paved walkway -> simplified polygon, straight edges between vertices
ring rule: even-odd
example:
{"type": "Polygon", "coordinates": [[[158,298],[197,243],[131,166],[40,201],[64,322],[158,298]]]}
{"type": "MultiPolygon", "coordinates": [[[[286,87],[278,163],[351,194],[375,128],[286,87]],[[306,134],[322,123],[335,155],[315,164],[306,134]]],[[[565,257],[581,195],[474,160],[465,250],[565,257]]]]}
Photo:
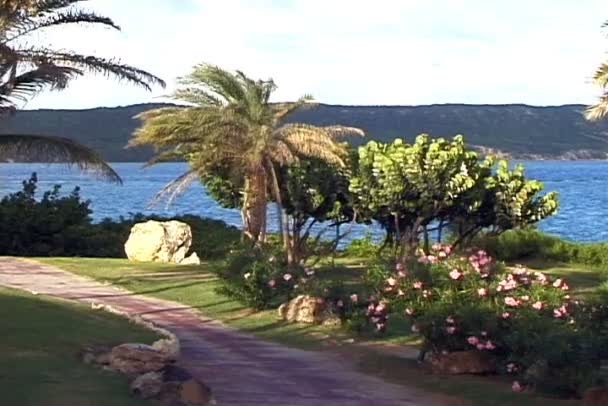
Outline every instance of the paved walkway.
{"type": "Polygon", "coordinates": [[[176,303],[137,295],[35,262],[11,258],[0,258],[0,285],[31,291],[46,295],[88,303],[104,304],[141,317],[175,333],[181,341],[182,351],[181,364],[187,368],[198,378],[211,387],[219,405],[232,406],[356,406],[443,405],[442,401],[430,397],[417,390],[387,383],[379,379],[354,371],[352,367],[326,353],[318,353],[289,348],[260,340],[250,335],[239,332],[216,321],[203,318],[193,310],[176,303]]]}

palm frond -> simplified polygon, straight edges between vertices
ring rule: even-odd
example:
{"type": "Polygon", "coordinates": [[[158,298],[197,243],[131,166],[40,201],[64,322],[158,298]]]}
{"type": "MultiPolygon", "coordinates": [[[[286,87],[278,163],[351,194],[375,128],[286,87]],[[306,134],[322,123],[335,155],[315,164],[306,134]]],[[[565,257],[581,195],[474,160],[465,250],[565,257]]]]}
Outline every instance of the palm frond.
{"type": "Polygon", "coordinates": [[[200,177],[197,171],[191,169],[166,185],[156,194],[148,206],[153,207],[162,201],[167,200],[166,207],[169,207],[179,195],[185,192],[191,184],[200,179],[200,177]]]}
{"type": "Polygon", "coordinates": [[[108,77],[112,77],[132,83],[147,90],[151,90],[151,85],[158,85],[165,87],[166,85],[164,81],[158,77],[143,70],[129,65],[123,64],[118,60],[107,59],[67,52],[59,52],[44,48],[39,49],[35,48],[21,49],[18,52],[20,62],[38,65],[42,61],[47,64],[70,67],[86,72],[104,75],[108,77]]]}
{"type": "Polygon", "coordinates": [[[100,176],[116,183],[122,183],[120,176],[102,159],[100,155],[91,149],[67,138],[47,136],[43,135],[27,135],[13,134],[11,135],[0,135],[0,161],[27,159],[28,161],[35,162],[66,163],[69,165],[75,165],[83,171],[92,171],[96,173],[100,176]]]}
{"type": "Polygon", "coordinates": [[[600,97],[599,102],[591,106],[587,107],[584,113],[585,114],[585,118],[591,121],[596,121],[602,119],[608,115],[608,95],[603,95],[605,96],[600,97]]]}
{"type": "Polygon", "coordinates": [[[295,102],[277,103],[272,104],[272,109],[275,120],[280,121],[290,114],[299,109],[304,108],[312,108],[318,106],[318,102],[317,104],[312,96],[313,95],[304,95],[299,99],[295,102]]]}
{"type": "Polygon", "coordinates": [[[9,34],[0,42],[5,43],[13,41],[19,38],[40,30],[62,25],[75,24],[87,24],[100,25],[120,30],[120,27],[110,18],[93,13],[79,10],[69,10],[65,12],[58,12],[54,14],[37,18],[26,18],[23,22],[14,24],[9,34]]]}

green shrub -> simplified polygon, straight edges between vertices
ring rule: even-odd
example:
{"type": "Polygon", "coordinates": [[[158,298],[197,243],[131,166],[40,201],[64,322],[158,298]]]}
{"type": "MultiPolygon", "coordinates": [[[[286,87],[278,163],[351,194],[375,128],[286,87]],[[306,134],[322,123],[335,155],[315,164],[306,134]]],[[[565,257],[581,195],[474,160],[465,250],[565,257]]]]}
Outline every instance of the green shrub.
{"type": "Polygon", "coordinates": [[[220,267],[217,273],[221,281],[221,286],[217,289],[218,293],[234,298],[243,304],[258,310],[274,307],[291,299],[294,292],[300,283],[306,283],[306,277],[303,269],[297,268],[287,269],[286,265],[271,251],[247,245],[241,249],[235,250],[228,256],[224,266],[220,267]]]}
{"type": "Polygon", "coordinates": [[[577,243],[564,240],[533,229],[515,230],[508,231],[496,237],[482,236],[475,241],[476,245],[486,250],[494,257],[502,261],[513,262],[531,259],[536,259],[560,262],[566,262],[594,266],[608,266],[608,243],[577,243]]]}
{"type": "Polygon", "coordinates": [[[373,241],[372,233],[368,233],[365,237],[358,239],[353,240],[344,248],[343,253],[348,256],[360,258],[372,258],[377,257],[380,253],[382,247],[378,244],[373,241]]]}
{"type": "Polygon", "coordinates": [[[29,181],[23,181],[23,190],[6,196],[0,202],[0,255],[31,256],[69,256],[125,258],[124,245],[134,224],[152,219],[160,221],[177,220],[189,224],[193,234],[192,249],[203,259],[222,258],[240,241],[241,232],[235,227],[228,226],[224,222],[187,215],[170,218],[137,214],[127,219],[121,217],[119,220],[105,219],[99,223],[92,223],[90,202],[81,200],[78,187],[68,196],[61,196],[61,186],[55,186],[49,191],[45,192],[40,200],[36,200],[37,178],[34,173],[29,181]]]}
{"type": "Polygon", "coordinates": [[[370,280],[374,281],[382,303],[394,313],[405,314],[411,318],[414,328],[423,338],[423,349],[437,354],[467,350],[487,351],[493,354],[503,371],[511,373],[527,385],[565,395],[578,394],[594,381],[598,374],[598,359],[604,334],[591,328],[593,324],[585,308],[570,297],[568,284],[562,278],[553,281],[541,272],[532,272],[522,267],[507,268],[497,263],[483,251],[473,251],[465,255],[452,254],[451,247],[436,244],[430,255],[421,253],[406,264],[400,264],[390,267],[378,265],[370,270],[370,280]],[[540,365],[546,366],[543,373],[530,373],[540,365]]]}

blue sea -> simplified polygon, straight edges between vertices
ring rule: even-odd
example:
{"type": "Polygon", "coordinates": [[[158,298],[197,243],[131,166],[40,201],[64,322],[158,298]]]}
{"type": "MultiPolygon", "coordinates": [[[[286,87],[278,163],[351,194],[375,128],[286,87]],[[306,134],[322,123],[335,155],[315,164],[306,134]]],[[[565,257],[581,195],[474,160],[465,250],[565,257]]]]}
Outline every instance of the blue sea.
{"type": "MultiPolygon", "coordinates": [[[[113,167],[123,178],[124,184],[120,186],[97,179],[94,175],[83,174],[76,169],[56,164],[0,164],[0,195],[20,190],[22,181],[29,178],[32,172],[38,173],[40,194],[56,184],[61,185],[63,193],[68,193],[76,186],[80,186],[82,197],[90,200],[94,218],[98,220],[107,217],[116,218],[136,213],[155,214],[170,216],[178,214],[193,214],[223,220],[229,224],[240,226],[241,217],[238,211],[223,208],[207,195],[203,187],[198,184],[194,185],[170,206],[162,204],[152,207],[148,206],[156,193],[167,183],[186,171],[187,167],[182,163],[163,164],[144,169],[141,163],[113,163],[113,167]]],[[[541,223],[540,228],[549,233],[574,241],[608,241],[608,161],[524,161],[527,176],[544,182],[546,190],[559,192],[561,207],[557,215],[541,223]]],[[[351,238],[363,237],[366,233],[381,234],[373,226],[355,226],[351,238]]],[[[269,214],[273,219],[274,211],[269,209],[269,214]]]]}

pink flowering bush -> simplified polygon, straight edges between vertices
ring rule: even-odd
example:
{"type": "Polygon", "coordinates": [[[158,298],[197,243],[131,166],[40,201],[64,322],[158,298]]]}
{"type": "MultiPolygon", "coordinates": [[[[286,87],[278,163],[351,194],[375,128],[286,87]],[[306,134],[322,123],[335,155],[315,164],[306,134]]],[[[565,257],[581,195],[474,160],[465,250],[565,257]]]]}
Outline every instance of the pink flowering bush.
{"type": "Polygon", "coordinates": [[[577,326],[578,303],[570,296],[568,283],[561,279],[552,279],[543,273],[531,271],[521,266],[509,268],[494,261],[485,251],[477,250],[456,254],[450,246],[435,244],[430,253],[420,252],[404,264],[388,267],[379,265],[370,271],[370,276],[383,302],[395,312],[399,312],[411,320],[413,332],[418,332],[423,338],[422,359],[426,352],[440,353],[472,350],[488,352],[496,357],[503,372],[519,376],[518,384],[542,386],[545,380],[558,384],[565,392],[578,390],[588,376],[580,371],[592,371],[593,358],[588,329],[577,326]],[[524,375],[526,371],[539,362],[547,364],[552,373],[544,377],[524,375]],[[573,372],[573,365],[584,366],[573,372]]]}
{"type": "Polygon", "coordinates": [[[307,274],[311,270],[300,268],[293,268],[288,270],[285,264],[278,260],[279,256],[270,251],[265,251],[258,249],[248,249],[246,250],[233,252],[228,258],[224,267],[218,272],[221,282],[218,292],[233,298],[246,305],[258,310],[274,307],[292,298],[302,284],[310,278],[307,274]]]}

